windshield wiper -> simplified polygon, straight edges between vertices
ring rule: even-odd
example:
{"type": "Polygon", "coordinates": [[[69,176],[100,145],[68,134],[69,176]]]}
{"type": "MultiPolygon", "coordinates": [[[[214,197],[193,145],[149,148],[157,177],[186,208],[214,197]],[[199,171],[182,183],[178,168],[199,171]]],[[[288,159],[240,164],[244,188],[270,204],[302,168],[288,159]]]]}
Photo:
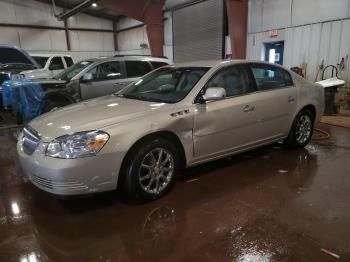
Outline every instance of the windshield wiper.
{"type": "Polygon", "coordinates": [[[114,95],[118,97],[130,99],[145,101],[151,102],[155,102],[168,103],[168,102],[158,99],[153,98],[149,98],[141,96],[133,95],[127,95],[115,93],[114,95]]]}
{"type": "Polygon", "coordinates": [[[121,97],[129,99],[142,100],[143,100],[143,97],[135,95],[124,95],[121,94],[117,96],[120,97],[121,97]]]}

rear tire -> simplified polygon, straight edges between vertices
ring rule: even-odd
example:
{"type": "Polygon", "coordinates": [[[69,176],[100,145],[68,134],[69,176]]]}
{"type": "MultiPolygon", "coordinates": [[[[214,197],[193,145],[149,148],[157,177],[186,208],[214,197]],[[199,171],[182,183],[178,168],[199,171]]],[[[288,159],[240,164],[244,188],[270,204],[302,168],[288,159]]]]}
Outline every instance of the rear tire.
{"type": "Polygon", "coordinates": [[[147,201],[158,199],[167,193],[174,185],[178,171],[179,165],[179,157],[175,145],[171,142],[162,138],[154,138],[135,146],[125,160],[126,162],[123,164],[121,182],[124,191],[128,197],[136,200],[147,201]]]}
{"type": "Polygon", "coordinates": [[[302,148],[306,146],[310,141],[312,137],[314,125],[314,116],[310,110],[305,109],[301,111],[300,111],[294,121],[291,128],[289,135],[284,141],[285,146],[289,147],[290,148],[302,148]]]}

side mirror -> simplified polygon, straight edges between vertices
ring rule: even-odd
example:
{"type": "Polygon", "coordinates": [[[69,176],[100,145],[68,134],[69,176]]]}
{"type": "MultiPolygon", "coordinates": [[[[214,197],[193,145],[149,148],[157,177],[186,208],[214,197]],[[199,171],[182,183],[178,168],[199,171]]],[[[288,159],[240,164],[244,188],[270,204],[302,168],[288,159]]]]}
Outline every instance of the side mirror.
{"type": "Polygon", "coordinates": [[[226,91],[224,88],[218,87],[211,87],[207,89],[205,93],[202,97],[203,101],[206,102],[211,101],[215,101],[223,99],[226,97],[226,91]]]}
{"type": "Polygon", "coordinates": [[[90,73],[85,73],[82,78],[82,82],[91,82],[93,79],[93,75],[90,73]]]}

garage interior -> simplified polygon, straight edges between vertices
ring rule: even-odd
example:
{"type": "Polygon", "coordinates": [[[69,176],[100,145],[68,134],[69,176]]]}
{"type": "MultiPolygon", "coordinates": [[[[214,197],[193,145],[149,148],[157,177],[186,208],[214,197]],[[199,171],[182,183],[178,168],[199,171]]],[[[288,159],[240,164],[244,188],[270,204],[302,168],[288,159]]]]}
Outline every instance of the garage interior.
{"type": "Polygon", "coordinates": [[[25,51],[32,55],[70,56],[75,63],[93,58],[124,57],[132,56],[164,58],[176,64],[194,61],[230,59],[261,61],[278,64],[297,73],[302,77],[314,83],[324,80],[338,82],[335,86],[325,88],[325,111],[320,123],[316,123],[311,141],[305,148],[293,150],[284,147],[280,142],[181,170],[175,186],[168,194],[154,201],[136,202],[126,198],[120,190],[84,196],[59,198],[34,187],[21,168],[16,146],[19,134],[28,121],[12,108],[1,104],[0,115],[0,261],[34,262],[39,261],[247,261],[350,261],[350,59],[350,0],[90,0],[0,0],[0,46],[11,46],[25,51]]]}

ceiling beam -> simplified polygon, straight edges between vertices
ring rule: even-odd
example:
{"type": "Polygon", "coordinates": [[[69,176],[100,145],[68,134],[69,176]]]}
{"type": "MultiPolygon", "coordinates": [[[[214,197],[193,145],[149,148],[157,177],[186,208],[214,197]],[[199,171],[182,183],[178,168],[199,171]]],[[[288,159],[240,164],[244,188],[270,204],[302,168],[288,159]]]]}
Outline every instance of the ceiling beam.
{"type": "MultiPolygon", "coordinates": [[[[96,17],[114,21],[119,19],[119,18],[124,16],[122,15],[112,15],[106,14],[100,11],[94,11],[86,9],[81,12],[95,17],[96,17]]],[[[55,0],[57,6],[64,9],[70,9],[74,7],[74,5],[68,4],[59,0],[55,0]]],[[[42,3],[45,3],[51,5],[51,0],[35,0],[42,3]]]]}
{"type": "MultiPolygon", "coordinates": [[[[78,13],[79,13],[84,10],[91,6],[93,3],[99,1],[97,0],[85,0],[85,1],[62,13],[58,15],[57,16],[60,21],[64,20],[78,13]]],[[[52,0],[54,4],[54,2],[56,0],[52,0]]]]}

